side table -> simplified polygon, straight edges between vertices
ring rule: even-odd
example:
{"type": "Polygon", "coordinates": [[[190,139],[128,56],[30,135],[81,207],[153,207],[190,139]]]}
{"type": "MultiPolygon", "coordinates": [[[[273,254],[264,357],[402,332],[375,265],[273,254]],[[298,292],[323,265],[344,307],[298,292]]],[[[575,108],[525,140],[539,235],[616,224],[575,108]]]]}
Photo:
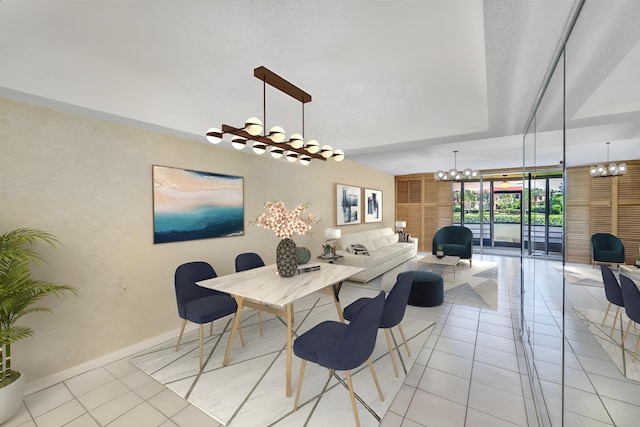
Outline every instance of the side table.
{"type": "Polygon", "coordinates": [[[320,255],[316,258],[321,261],[330,263],[332,264],[337,260],[344,257],[341,255],[332,255],[328,256],[322,255],[320,255]]]}

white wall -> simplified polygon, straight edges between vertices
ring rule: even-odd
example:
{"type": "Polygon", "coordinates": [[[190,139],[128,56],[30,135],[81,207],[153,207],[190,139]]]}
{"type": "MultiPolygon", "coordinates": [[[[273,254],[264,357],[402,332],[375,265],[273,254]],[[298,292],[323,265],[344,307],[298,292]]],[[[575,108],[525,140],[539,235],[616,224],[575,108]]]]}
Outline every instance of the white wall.
{"type": "MultiPolygon", "coordinates": [[[[173,272],[180,263],[195,260],[211,262],[219,276],[233,272],[235,255],[248,250],[260,253],[268,264],[274,262],[277,240],[270,231],[245,224],[245,236],[153,245],[152,225],[152,164],[171,166],[245,177],[245,223],[262,212],[263,202],[280,198],[290,207],[298,203],[311,202],[310,212],[323,218],[323,222],[315,225],[313,237],[296,236],[297,245],[310,247],[314,257],[319,254],[325,228],[335,226],[335,184],[340,183],[383,190],[383,226],[393,226],[395,207],[394,180],[392,176],[346,160],[342,163],[314,161],[307,167],[246,152],[238,152],[201,142],[171,136],[0,97],[0,234],[18,227],[35,227],[53,233],[63,245],[55,249],[40,247],[49,263],[34,268],[35,277],[58,283],[77,286],[80,296],[51,297],[42,302],[56,314],[36,313],[25,317],[23,324],[35,328],[35,336],[14,345],[14,367],[26,374],[28,382],[33,382],[143,341],[177,329],[179,325],[173,288],[173,272]]],[[[379,227],[378,223],[342,227],[344,233],[379,227]]]]}

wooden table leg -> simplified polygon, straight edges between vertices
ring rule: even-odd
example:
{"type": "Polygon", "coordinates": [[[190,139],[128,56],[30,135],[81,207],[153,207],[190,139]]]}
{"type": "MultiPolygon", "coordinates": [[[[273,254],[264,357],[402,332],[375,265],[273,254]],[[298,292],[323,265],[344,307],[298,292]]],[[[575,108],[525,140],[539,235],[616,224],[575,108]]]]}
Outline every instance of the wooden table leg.
{"type": "Polygon", "coordinates": [[[340,283],[332,285],[333,291],[333,297],[334,301],[337,311],[339,320],[343,323],[345,323],[345,321],[343,315],[343,311],[339,298],[339,293],[342,286],[342,282],[340,282],[340,283]]]}
{"type": "Polygon", "coordinates": [[[238,328],[240,324],[241,314],[243,307],[245,298],[237,296],[234,296],[237,304],[237,309],[232,327],[230,334],[228,343],[223,362],[223,366],[226,366],[228,363],[228,359],[229,359],[233,343],[235,333],[238,328]]]}
{"type": "Polygon", "coordinates": [[[286,305],[287,321],[287,338],[286,361],[286,397],[291,397],[291,387],[292,353],[292,348],[293,326],[293,304],[286,305]]]}

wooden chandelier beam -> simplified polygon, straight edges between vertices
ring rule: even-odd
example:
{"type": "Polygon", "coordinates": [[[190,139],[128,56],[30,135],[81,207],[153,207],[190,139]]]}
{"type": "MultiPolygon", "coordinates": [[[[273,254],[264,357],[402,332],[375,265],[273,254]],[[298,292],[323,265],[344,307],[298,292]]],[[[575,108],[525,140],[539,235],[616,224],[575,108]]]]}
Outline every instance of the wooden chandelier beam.
{"type": "Polygon", "coordinates": [[[282,92],[285,93],[303,103],[311,102],[312,96],[304,91],[270,70],[263,66],[261,66],[254,69],[254,76],[259,79],[282,92]]]}
{"type": "Polygon", "coordinates": [[[267,137],[259,135],[253,136],[248,133],[242,128],[238,128],[223,124],[222,127],[222,133],[232,134],[248,140],[257,141],[266,144],[266,145],[280,148],[284,151],[291,151],[300,154],[306,155],[311,158],[325,161],[328,160],[319,153],[309,153],[305,148],[295,148],[289,145],[287,141],[284,141],[280,143],[276,143],[267,137]]]}

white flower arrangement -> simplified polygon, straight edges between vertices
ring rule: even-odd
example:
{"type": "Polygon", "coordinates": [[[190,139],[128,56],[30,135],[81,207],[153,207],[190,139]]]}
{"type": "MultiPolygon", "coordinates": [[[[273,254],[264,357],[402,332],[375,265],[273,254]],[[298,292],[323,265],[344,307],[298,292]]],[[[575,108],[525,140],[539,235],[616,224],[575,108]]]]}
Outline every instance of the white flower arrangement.
{"type": "Polygon", "coordinates": [[[265,202],[264,207],[266,212],[254,218],[249,224],[254,225],[273,231],[277,237],[283,239],[290,238],[294,235],[311,235],[312,224],[320,222],[321,218],[305,212],[310,203],[296,205],[293,210],[288,211],[282,201],[274,201],[272,202],[265,202]]]}

